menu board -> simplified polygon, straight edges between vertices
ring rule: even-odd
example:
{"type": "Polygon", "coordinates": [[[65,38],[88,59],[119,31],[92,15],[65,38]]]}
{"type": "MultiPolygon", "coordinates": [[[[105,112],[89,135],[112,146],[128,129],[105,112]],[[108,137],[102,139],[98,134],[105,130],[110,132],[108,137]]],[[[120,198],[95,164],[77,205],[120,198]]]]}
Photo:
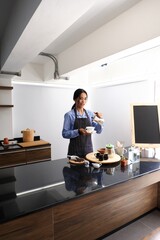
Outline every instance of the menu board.
{"type": "Polygon", "coordinates": [[[139,105],[141,104],[137,105],[132,105],[132,144],[134,145],[138,145],[142,147],[156,147],[158,144],[160,147],[160,136],[159,117],[159,106],[155,104],[143,105],[139,105]]]}

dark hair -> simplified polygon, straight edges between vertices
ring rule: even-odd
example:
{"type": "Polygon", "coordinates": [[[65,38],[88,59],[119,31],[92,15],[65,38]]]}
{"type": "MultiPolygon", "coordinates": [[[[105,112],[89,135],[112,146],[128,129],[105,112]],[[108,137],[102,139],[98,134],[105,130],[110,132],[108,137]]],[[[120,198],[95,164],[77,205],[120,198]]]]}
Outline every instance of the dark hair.
{"type": "MultiPolygon", "coordinates": [[[[74,92],[73,99],[74,100],[75,100],[82,94],[80,93],[85,93],[87,97],[88,97],[88,96],[87,92],[83,89],[78,89],[74,92]]],[[[75,106],[75,102],[72,107],[72,110],[75,106]]]]}

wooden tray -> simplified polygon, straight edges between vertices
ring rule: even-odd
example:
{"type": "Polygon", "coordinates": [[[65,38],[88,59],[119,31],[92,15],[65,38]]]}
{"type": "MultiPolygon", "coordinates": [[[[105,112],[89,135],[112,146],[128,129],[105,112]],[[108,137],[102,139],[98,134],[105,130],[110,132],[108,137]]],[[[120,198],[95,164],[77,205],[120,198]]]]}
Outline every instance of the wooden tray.
{"type": "Polygon", "coordinates": [[[18,143],[18,145],[20,145],[22,147],[29,147],[42,145],[49,144],[49,143],[43,140],[36,140],[38,141],[26,142],[18,143]]]}
{"type": "Polygon", "coordinates": [[[99,161],[99,159],[94,156],[96,155],[93,155],[97,152],[94,152],[90,153],[86,155],[86,159],[92,162],[104,164],[109,164],[114,163],[120,161],[121,157],[119,155],[115,154],[114,155],[112,158],[108,158],[107,160],[99,161]]]}

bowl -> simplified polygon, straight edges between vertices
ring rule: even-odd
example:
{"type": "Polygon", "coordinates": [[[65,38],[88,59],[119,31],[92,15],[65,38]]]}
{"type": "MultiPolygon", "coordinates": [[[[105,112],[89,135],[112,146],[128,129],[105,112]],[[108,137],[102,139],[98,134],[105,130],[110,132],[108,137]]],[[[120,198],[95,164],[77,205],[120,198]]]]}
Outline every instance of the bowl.
{"type": "Polygon", "coordinates": [[[96,150],[98,151],[98,152],[102,154],[104,154],[106,150],[106,148],[100,148],[96,150]]]}

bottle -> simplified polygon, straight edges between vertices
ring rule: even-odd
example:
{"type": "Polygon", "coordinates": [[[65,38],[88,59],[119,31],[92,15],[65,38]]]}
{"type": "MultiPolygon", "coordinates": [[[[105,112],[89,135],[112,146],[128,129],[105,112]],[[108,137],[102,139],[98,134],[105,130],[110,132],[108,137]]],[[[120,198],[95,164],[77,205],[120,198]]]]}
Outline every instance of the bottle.
{"type": "Polygon", "coordinates": [[[129,164],[133,162],[134,160],[134,148],[132,145],[128,150],[128,158],[129,164]]]}

